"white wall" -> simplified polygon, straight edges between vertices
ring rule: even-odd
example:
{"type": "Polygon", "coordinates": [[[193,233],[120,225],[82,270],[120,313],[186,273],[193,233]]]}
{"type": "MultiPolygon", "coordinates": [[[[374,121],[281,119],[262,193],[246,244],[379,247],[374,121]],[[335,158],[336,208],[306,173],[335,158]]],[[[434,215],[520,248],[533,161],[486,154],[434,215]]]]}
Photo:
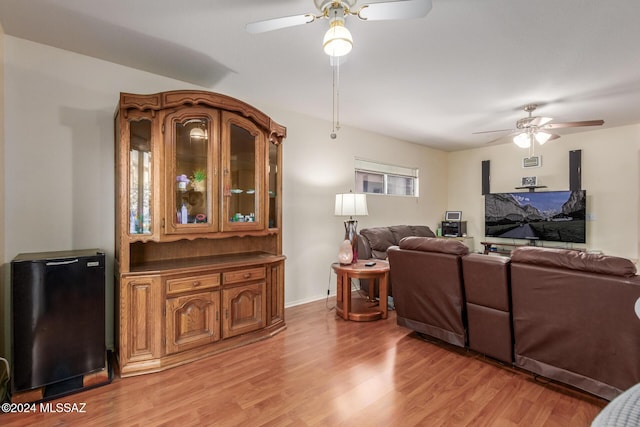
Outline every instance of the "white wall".
{"type": "MultiPolygon", "coordinates": [[[[114,210],[114,157],[113,116],[120,92],[151,93],[167,90],[198,88],[185,83],[16,38],[5,36],[5,157],[4,161],[5,185],[4,262],[6,266],[18,253],[100,247],[108,253],[107,288],[110,296],[113,290],[114,210]]],[[[355,156],[419,168],[422,179],[420,199],[376,196],[369,199],[369,216],[361,219],[360,227],[406,223],[436,225],[446,205],[446,153],[386,137],[344,127],[335,141],[329,138],[330,124],[270,106],[255,105],[288,128],[288,138],[284,141],[283,196],[284,212],[283,252],[288,256],[285,273],[285,296],[287,306],[325,297],[329,286],[335,293],[335,275],[329,285],[329,269],[344,235],[343,219],[332,215],[335,193],[348,191],[354,184],[353,160],[355,156]]],[[[113,345],[113,299],[108,301],[108,345],[113,345]]],[[[5,303],[4,330],[7,335],[9,328],[7,307],[5,303]]],[[[225,93],[224,85],[209,90],[225,93]]],[[[2,293],[8,295],[7,283],[2,293]]],[[[10,350],[5,342],[5,355],[10,350]]]]}
{"type": "MultiPolygon", "coordinates": [[[[121,91],[150,93],[187,86],[172,80],[5,35],[4,70],[5,143],[4,174],[4,261],[8,276],[9,263],[18,253],[91,248],[101,248],[107,252],[107,343],[113,346],[113,277],[114,227],[114,143],[113,114],[121,91]]],[[[8,338],[8,300],[5,304],[4,329],[8,338]]],[[[8,299],[10,284],[7,279],[4,292],[8,299]]],[[[8,355],[8,340],[5,346],[8,355]]]]}
{"type": "Polygon", "coordinates": [[[491,181],[491,192],[513,192],[520,184],[523,176],[538,176],[538,185],[546,185],[548,190],[569,190],[569,150],[582,150],[582,188],[587,191],[587,213],[594,218],[587,222],[587,244],[575,246],[638,260],[639,176],[640,125],[608,129],[601,129],[567,135],[536,148],[536,155],[542,155],[542,167],[522,169],[522,159],[528,156],[528,150],[519,148],[511,143],[457,152],[449,154],[448,205],[449,210],[462,210],[464,218],[468,221],[468,234],[475,237],[476,249],[480,250],[484,232],[484,199],[481,193],[481,161],[490,159],[491,181]]]}
{"type": "Polygon", "coordinates": [[[331,124],[291,113],[280,112],[275,107],[268,109],[269,113],[288,127],[288,135],[284,143],[284,186],[283,213],[284,231],[283,250],[288,259],[286,266],[286,303],[291,305],[325,297],[328,289],[335,294],[335,276],[330,276],[330,264],[336,260],[339,245],[344,237],[344,217],[334,217],[335,194],[352,191],[355,185],[354,162],[355,157],[419,168],[420,184],[420,198],[368,195],[368,217],[357,217],[359,229],[375,226],[399,224],[427,224],[435,231],[446,205],[446,195],[447,153],[375,134],[343,127],[335,140],[329,139],[331,124]]]}

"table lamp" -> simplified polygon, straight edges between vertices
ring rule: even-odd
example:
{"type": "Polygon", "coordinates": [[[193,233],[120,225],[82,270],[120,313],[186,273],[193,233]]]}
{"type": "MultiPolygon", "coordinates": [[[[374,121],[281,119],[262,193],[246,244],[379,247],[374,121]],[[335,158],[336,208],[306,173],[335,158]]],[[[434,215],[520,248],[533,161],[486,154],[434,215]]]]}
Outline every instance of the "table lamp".
{"type": "Polygon", "coordinates": [[[335,200],[335,216],[349,216],[349,220],[344,220],[345,228],[345,240],[349,240],[351,244],[353,254],[352,263],[358,262],[358,251],[357,220],[353,220],[353,216],[361,216],[368,215],[368,212],[366,198],[366,194],[358,194],[350,192],[351,193],[337,194],[335,200]]]}

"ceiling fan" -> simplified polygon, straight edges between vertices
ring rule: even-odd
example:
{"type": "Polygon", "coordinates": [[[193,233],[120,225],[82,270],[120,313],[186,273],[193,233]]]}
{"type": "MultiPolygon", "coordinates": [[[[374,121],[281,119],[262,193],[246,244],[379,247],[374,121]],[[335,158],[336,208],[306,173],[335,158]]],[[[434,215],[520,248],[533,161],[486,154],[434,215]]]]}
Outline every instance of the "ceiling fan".
{"type": "Polygon", "coordinates": [[[313,0],[319,14],[311,13],[263,20],[247,24],[245,28],[247,32],[254,34],[266,32],[313,22],[318,19],[329,19],[329,29],[325,35],[323,42],[324,52],[331,56],[344,56],[352,49],[353,40],[349,31],[345,26],[345,18],[350,15],[355,16],[364,21],[389,20],[419,18],[427,15],[432,7],[432,0],[409,0],[387,1],[376,3],[365,4],[359,7],[355,8],[357,0],[313,0]]]}
{"type": "Polygon", "coordinates": [[[529,104],[524,107],[524,111],[528,113],[528,117],[517,120],[515,129],[509,129],[475,132],[472,134],[479,134],[510,131],[511,132],[508,136],[513,136],[513,142],[521,148],[529,148],[536,140],[541,146],[548,141],[560,138],[560,135],[547,132],[549,130],[572,127],[595,126],[599,126],[604,124],[604,120],[596,120],[580,121],[552,123],[553,118],[537,116],[532,116],[538,105],[536,104],[529,104]]]}

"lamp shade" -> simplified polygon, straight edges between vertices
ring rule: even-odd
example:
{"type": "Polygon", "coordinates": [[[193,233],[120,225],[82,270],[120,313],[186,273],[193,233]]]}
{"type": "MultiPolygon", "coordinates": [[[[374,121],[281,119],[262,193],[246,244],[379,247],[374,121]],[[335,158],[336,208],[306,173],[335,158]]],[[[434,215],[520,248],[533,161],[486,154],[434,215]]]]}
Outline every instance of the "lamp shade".
{"type": "Polygon", "coordinates": [[[353,39],[349,30],[344,26],[343,22],[339,20],[335,20],[331,25],[329,29],[326,33],[323,40],[323,48],[325,53],[330,56],[340,57],[349,53],[352,49],[353,43],[353,39]]]}
{"type": "Polygon", "coordinates": [[[343,194],[337,194],[335,200],[335,216],[363,216],[368,215],[367,203],[366,198],[366,194],[347,193],[343,194]]]}

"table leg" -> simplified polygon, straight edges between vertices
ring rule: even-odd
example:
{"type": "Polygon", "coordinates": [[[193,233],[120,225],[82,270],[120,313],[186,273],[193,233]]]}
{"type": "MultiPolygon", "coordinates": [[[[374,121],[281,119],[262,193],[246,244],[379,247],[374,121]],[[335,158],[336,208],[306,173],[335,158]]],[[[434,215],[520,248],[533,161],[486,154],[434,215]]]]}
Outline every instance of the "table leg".
{"type": "Polygon", "coordinates": [[[343,273],[341,278],[343,291],[343,320],[349,320],[349,313],[351,310],[351,279],[347,273],[343,273]]]}
{"type": "Polygon", "coordinates": [[[369,279],[369,284],[368,295],[369,301],[374,302],[376,301],[375,292],[375,287],[377,280],[373,279],[369,279]]]}
{"type": "Polygon", "coordinates": [[[379,303],[382,314],[382,319],[387,319],[388,315],[388,279],[389,273],[385,272],[379,280],[379,296],[380,300],[379,303]]]}
{"type": "Polygon", "coordinates": [[[336,279],[336,304],[338,305],[342,303],[343,299],[343,291],[342,276],[341,274],[337,274],[336,279]]]}

